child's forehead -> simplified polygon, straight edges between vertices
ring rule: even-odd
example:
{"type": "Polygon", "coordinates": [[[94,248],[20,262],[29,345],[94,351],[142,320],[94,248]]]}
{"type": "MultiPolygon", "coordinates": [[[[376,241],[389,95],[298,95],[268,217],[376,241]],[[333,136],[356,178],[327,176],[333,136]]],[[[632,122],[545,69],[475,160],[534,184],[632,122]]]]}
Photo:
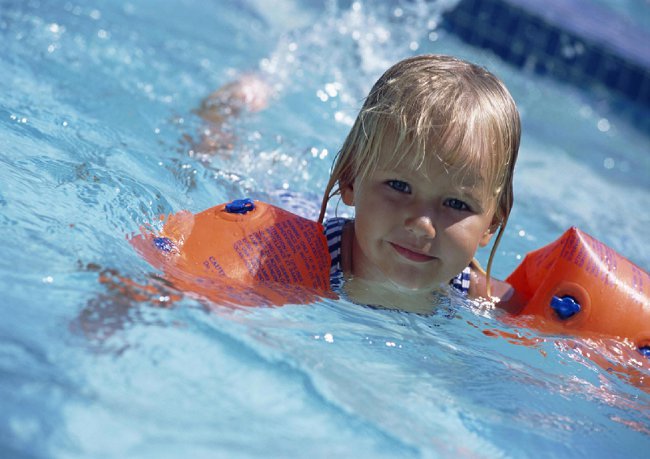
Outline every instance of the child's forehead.
{"type": "Polygon", "coordinates": [[[378,169],[388,172],[392,171],[402,176],[410,176],[424,180],[435,180],[443,176],[453,179],[457,186],[463,188],[480,188],[485,186],[487,182],[483,168],[476,164],[468,164],[458,157],[448,157],[451,155],[441,155],[431,152],[427,154],[419,154],[414,150],[398,151],[384,148],[378,158],[378,169]]]}

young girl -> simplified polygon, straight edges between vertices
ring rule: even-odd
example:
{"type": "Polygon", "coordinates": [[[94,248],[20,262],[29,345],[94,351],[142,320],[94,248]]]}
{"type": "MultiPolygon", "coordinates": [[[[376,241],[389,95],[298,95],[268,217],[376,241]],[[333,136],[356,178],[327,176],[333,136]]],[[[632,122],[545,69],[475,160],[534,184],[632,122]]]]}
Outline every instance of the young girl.
{"type": "MultiPolygon", "coordinates": [[[[374,85],[337,157],[323,198],[319,220],[322,224],[329,201],[338,194],[344,203],[355,208],[355,220],[333,218],[324,222],[331,258],[331,277],[335,286],[345,277],[343,289],[356,302],[429,313],[432,307],[431,295],[439,287],[448,285],[471,298],[485,298],[512,312],[518,309],[518,297],[508,284],[490,279],[492,260],[513,204],[513,175],[520,139],[520,120],[514,101],[501,81],[483,68],[449,56],[425,55],[403,60],[389,69],[374,85]],[[479,246],[486,246],[498,231],[486,274],[473,257],[479,246]]],[[[204,103],[199,114],[207,121],[218,124],[243,111],[255,111],[264,107],[254,101],[266,101],[269,85],[254,77],[248,76],[214,93],[204,103]]]]}
{"type": "Polygon", "coordinates": [[[329,201],[338,194],[344,203],[355,208],[355,219],[332,218],[324,222],[332,261],[331,275],[346,277],[345,289],[355,301],[411,310],[430,310],[432,290],[444,283],[472,298],[488,298],[509,311],[516,312],[518,303],[515,293],[507,283],[489,279],[493,258],[513,204],[513,174],[520,141],[520,119],[514,101],[502,82],[483,68],[449,56],[424,55],[403,60],[389,69],[374,85],[335,161],[322,203],[319,221],[323,219],[329,201]],[[477,248],[486,246],[498,230],[485,273],[474,258],[477,248]]]}

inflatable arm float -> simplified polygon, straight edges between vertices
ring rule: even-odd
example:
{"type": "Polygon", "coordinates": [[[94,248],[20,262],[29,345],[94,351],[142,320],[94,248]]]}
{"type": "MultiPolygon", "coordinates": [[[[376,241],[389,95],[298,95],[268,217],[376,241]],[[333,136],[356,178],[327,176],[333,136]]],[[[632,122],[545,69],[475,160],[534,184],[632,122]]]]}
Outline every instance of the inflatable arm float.
{"type": "Polygon", "coordinates": [[[196,294],[218,303],[232,303],[246,306],[267,305],[299,304],[312,302],[323,296],[332,297],[329,280],[330,257],[322,225],[263,202],[242,199],[213,207],[196,214],[183,211],[169,217],[159,235],[144,233],[131,239],[131,243],[148,262],[165,273],[165,277],[177,289],[196,294]]]}
{"type": "Polygon", "coordinates": [[[650,276],[643,270],[602,243],[574,227],[567,230],[558,240],[529,254],[506,280],[525,298],[526,303],[519,316],[529,316],[528,326],[545,332],[587,337],[599,335],[614,337],[629,341],[643,354],[650,358],[650,276]]]}

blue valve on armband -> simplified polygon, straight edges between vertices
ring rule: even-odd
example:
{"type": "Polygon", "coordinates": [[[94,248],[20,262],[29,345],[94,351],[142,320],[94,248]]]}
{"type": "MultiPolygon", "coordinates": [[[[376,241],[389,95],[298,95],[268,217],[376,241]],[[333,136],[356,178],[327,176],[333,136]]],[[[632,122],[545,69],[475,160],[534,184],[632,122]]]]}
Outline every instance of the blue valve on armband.
{"type": "Polygon", "coordinates": [[[225,208],[226,212],[231,213],[244,214],[255,209],[255,205],[252,199],[248,198],[243,198],[245,199],[240,199],[234,200],[230,203],[226,204],[225,208]]]}
{"type": "Polygon", "coordinates": [[[638,348],[639,351],[644,357],[649,358],[650,358],[650,345],[645,345],[647,346],[642,346],[638,348]]]}
{"type": "Polygon", "coordinates": [[[569,296],[557,297],[559,296],[553,296],[550,304],[553,309],[561,320],[566,320],[573,316],[581,310],[581,306],[573,297],[569,296]]]}
{"type": "Polygon", "coordinates": [[[175,247],[174,244],[169,238],[165,237],[154,237],[153,241],[155,245],[158,249],[168,253],[172,251],[175,247]]]}

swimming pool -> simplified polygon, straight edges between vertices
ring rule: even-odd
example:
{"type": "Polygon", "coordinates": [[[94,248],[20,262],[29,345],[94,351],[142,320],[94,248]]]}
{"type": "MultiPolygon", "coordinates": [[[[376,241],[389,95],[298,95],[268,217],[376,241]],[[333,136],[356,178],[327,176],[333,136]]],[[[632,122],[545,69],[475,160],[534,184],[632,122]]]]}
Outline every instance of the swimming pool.
{"type": "MultiPolygon", "coordinates": [[[[646,230],[650,224],[650,137],[627,123],[610,102],[565,85],[516,70],[489,53],[469,47],[439,28],[438,14],[454,2],[311,2],[213,1],[3,1],[0,30],[4,46],[0,63],[0,230],[3,237],[0,278],[0,454],[4,457],[430,457],[641,457],[650,446],[649,395],[602,370],[571,347],[571,340],[553,337],[532,348],[485,335],[484,330],[510,330],[489,311],[476,310],[453,298],[443,299],[437,313],[426,316],[361,307],[342,300],[303,306],[206,310],[197,299],[185,298],[169,309],[130,301],[98,282],[99,272],[112,269],[146,284],[151,269],[129,246],[125,237],[164,214],[184,209],[196,211],[244,194],[288,205],[310,216],[317,208],[330,163],[370,85],[387,66],[406,55],[425,52],[454,54],[486,65],[505,80],[521,108],[524,132],[516,180],[516,204],[495,264],[495,275],[506,277],[525,253],[555,239],[567,226],[578,225],[648,271],[650,264],[646,230]],[[188,154],[203,125],[193,111],[205,95],[245,71],[261,71],[276,84],[279,94],[267,110],[238,119],[232,127],[236,156],[208,160],[188,154]],[[285,200],[285,191],[301,199],[285,200]]],[[[517,330],[526,337],[538,336],[532,331],[517,330]]]]}

